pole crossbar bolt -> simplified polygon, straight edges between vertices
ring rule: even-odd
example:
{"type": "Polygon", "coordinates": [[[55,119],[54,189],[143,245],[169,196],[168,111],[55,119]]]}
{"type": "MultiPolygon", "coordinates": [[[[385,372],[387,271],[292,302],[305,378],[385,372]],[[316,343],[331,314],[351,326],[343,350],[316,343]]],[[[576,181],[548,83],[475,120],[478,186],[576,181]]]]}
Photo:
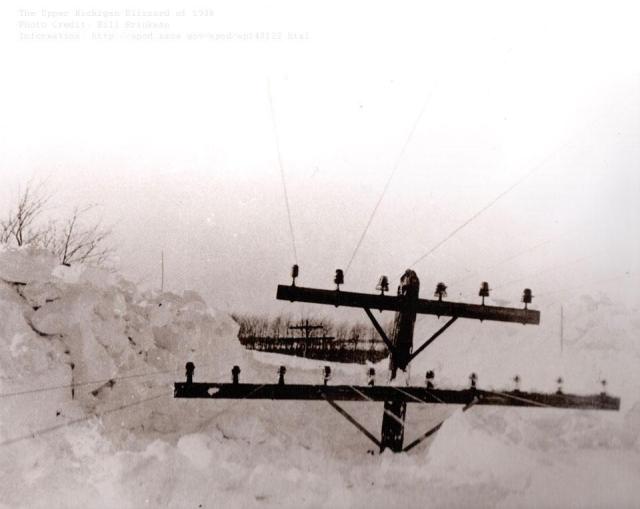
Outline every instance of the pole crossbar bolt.
{"type": "Polygon", "coordinates": [[[195,366],[193,362],[187,362],[185,366],[186,372],[186,383],[188,384],[192,384],[193,382],[193,377],[195,369],[195,366]]]}
{"type": "Polygon", "coordinates": [[[286,373],[286,367],[284,366],[280,366],[278,372],[279,376],[278,383],[279,385],[283,385],[285,384],[285,380],[284,377],[286,373]]]}
{"type": "Polygon", "coordinates": [[[291,286],[296,286],[295,283],[297,276],[298,278],[299,272],[299,267],[297,264],[293,264],[291,272],[292,282],[291,286]]]}
{"type": "Polygon", "coordinates": [[[438,282],[434,294],[434,296],[438,297],[438,301],[442,301],[443,297],[444,297],[448,296],[446,292],[447,288],[446,284],[443,282],[438,282]]]}
{"type": "Polygon", "coordinates": [[[239,366],[238,365],[234,365],[231,372],[232,374],[232,383],[234,384],[238,384],[239,382],[239,377],[241,370],[239,366]]]}

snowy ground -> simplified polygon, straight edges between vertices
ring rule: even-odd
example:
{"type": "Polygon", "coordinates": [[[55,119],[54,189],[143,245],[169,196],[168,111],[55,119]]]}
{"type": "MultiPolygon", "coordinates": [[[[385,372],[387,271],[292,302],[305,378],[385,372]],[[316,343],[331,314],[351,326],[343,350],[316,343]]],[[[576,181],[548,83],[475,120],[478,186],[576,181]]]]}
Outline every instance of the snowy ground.
{"type": "MultiPolygon", "coordinates": [[[[80,266],[60,267],[46,253],[0,251],[0,507],[334,507],[640,507],[640,348],[638,341],[640,318],[636,310],[615,306],[603,297],[585,296],[566,309],[565,346],[560,356],[555,327],[543,322],[540,328],[459,321],[418,359],[411,382],[420,385],[425,369],[436,369],[440,387],[463,387],[471,370],[478,372],[480,387],[510,388],[513,374],[520,374],[524,389],[554,390],[557,376],[564,376],[566,392],[598,393],[600,379],[606,376],[610,393],[623,397],[621,412],[586,412],[546,409],[474,408],[465,413],[452,406],[409,405],[407,441],[448,416],[448,420],[434,438],[406,454],[367,454],[374,446],[325,403],[173,400],[172,382],[183,379],[185,361],[196,361],[196,380],[228,381],[230,366],[240,364],[242,381],[275,381],[277,365],[287,364],[289,382],[320,382],[322,362],[243,351],[236,339],[237,328],[230,318],[209,308],[196,294],[143,294],[119,276],[80,266]]],[[[382,422],[380,404],[344,404],[376,435],[382,422]]],[[[333,365],[334,382],[365,383],[365,367],[333,365]]],[[[437,328],[435,318],[418,323],[416,342],[437,328]]]]}

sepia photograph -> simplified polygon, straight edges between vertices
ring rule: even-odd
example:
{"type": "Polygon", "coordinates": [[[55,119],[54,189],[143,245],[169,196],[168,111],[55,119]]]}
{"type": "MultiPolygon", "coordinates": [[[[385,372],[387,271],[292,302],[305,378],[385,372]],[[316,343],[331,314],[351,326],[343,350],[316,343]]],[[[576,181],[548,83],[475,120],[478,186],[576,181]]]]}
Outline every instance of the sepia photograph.
{"type": "Polygon", "coordinates": [[[640,508],[640,5],[632,1],[296,2],[289,0],[5,0],[0,11],[0,509],[250,509],[530,509],[640,508]]]}

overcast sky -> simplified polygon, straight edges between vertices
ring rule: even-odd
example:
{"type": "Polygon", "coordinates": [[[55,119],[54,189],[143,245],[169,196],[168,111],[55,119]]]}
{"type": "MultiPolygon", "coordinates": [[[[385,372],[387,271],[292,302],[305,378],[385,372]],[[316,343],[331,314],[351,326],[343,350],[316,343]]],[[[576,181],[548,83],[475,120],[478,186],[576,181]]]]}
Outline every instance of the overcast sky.
{"type": "Polygon", "coordinates": [[[206,2],[82,2],[82,9],[97,11],[76,16],[77,3],[57,2],[3,2],[1,18],[0,143],[0,208],[4,212],[28,178],[47,178],[56,195],[50,214],[64,214],[73,204],[100,203],[100,214],[114,227],[122,272],[148,286],[160,286],[160,252],[164,252],[167,290],[197,289],[216,307],[260,312],[301,309],[275,300],[276,284],[287,283],[294,257],[283,192],[274,126],[278,136],[302,285],[331,288],[335,268],[345,269],[387,182],[388,187],[346,277],[345,288],[372,292],[381,273],[395,281],[411,265],[422,279],[422,296],[429,297],[439,279],[450,284],[450,298],[476,301],[480,280],[490,281],[495,297],[516,304],[525,286],[532,287],[538,306],[555,304],[596,287],[638,304],[640,224],[640,34],[634,2],[534,2],[524,6],[510,2],[209,2],[204,16],[195,16],[206,2]],[[412,264],[517,182],[521,182],[429,256],[412,264]],[[80,40],[41,39],[52,34],[80,34],[80,40]],[[127,15],[126,9],[165,11],[157,15],[127,15]],[[92,40],[93,33],[113,34],[114,41],[92,40]],[[180,34],[178,41],[158,40],[161,34],[180,34]],[[134,40],[129,37],[152,32],[154,40],[134,40]],[[114,25],[98,28],[97,22],[118,22],[114,25]],[[42,8],[67,15],[43,14],[42,8]]]}

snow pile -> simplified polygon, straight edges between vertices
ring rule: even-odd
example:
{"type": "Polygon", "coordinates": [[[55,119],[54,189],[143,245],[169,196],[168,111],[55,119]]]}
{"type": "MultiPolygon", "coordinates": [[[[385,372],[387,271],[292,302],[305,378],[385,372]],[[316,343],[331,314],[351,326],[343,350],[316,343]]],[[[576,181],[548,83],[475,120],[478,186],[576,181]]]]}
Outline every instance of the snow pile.
{"type": "MultiPolygon", "coordinates": [[[[376,448],[324,402],[172,400],[172,382],[184,378],[184,363],[196,362],[196,381],[227,381],[233,364],[242,366],[242,381],[275,382],[277,365],[287,364],[287,382],[320,383],[322,363],[244,351],[237,340],[237,326],[230,318],[209,308],[196,294],[143,293],[116,274],[81,266],[62,267],[46,253],[15,250],[0,253],[0,508],[139,507],[423,507],[633,507],[640,497],[637,479],[640,469],[640,382],[636,373],[640,358],[637,340],[640,324],[635,311],[612,306],[605,298],[584,297],[575,307],[566,309],[565,346],[560,356],[556,328],[544,309],[541,327],[459,321],[418,358],[411,383],[421,384],[426,369],[435,369],[437,386],[466,387],[470,371],[478,372],[480,388],[510,388],[513,374],[520,374],[524,389],[554,390],[557,375],[566,378],[565,391],[591,393],[601,390],[599,380],[606,376],[610,393],[623,396],[622,412],[585,412],[548,409],[474,407],[463,413],[459,407],[415,404],[408,406],[406,443],[447,418],[439,432],[406,455],[368,454],[376,448]]],[[[382,414],[380,404],[342,403],[372,434],[379,435],[382,414]]],[[[345,367],[335,364],[333,383],[364,383],[366,366],[345,367]]],[[[431,319],[418,323],[415,344],[438,328],[431,319]]],[[[378,384],[384,379],[385,360],[378,368],[378,384]]]]}
{"type": "MultiPolygon", "coordinates": [[[[197,360],[196,376],[219,379],[235,364],[246,364],[247,356],[235,338],[238,326],[229,318],[211,311],[197,294],[188,291],[181,296],[170,294],[140,294],[134,285],[116,275],[106,271],[80,265],[72,267],[59,266],[53,257],[45,253],[22,250],[7,250],[0,253],[0,359],[0,392],[4,394],[51,387],[64,386],[59,389],[4,398],[0,428],[0,441],[19,434],[58,424],[66,419],[102,413],[118,406],[161,395],[171,395],[171,383],[184,377],[184,366],[187,361],[197,360]]],[[[180,409],[159,399],[133,408],[125,419],[107,414],[104,420],[109,431],[115,427],[134,430],[143,428],[167,432],[194,425],[193,421],[186,423],[180,409]]]]}
{"type": "Polygon", "coordinates": [[[632,449],[620,440],[620,428],[604,419],[589,412],[570,412],[559,410],[538,411],[531,409],[501,409],[484,408],[463,414],[459,411],[446,421],[429,451],[429,466],[441,482],[467,489],[471,486],[485,486],[481,505],[505,508],[524,507],[565,508],[636,507],[639,493],[636,480],[640,467],[638,444],[632,449]]]}

